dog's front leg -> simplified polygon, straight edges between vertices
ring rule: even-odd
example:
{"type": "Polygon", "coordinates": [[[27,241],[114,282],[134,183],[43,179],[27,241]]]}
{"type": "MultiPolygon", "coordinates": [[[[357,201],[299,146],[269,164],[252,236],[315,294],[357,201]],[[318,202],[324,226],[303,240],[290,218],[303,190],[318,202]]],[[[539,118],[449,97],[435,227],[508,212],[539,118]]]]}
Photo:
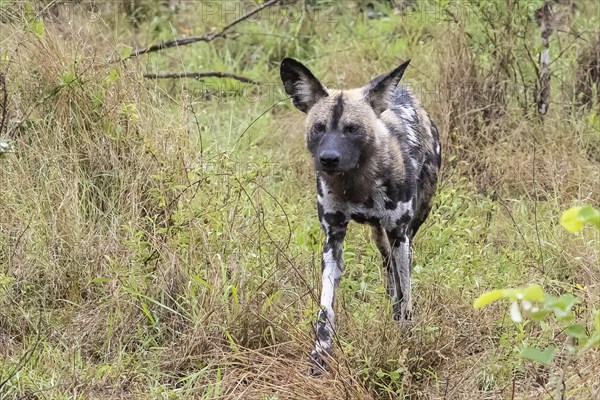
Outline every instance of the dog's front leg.
{"type": "Polygon", "coordinates": [[[346,220],[339,222],[334,226],[322,221],[323,227],[326,233],[326,239],[322,255],[322,289],[320,302],[321,308],[318,314],[316,325],[316,341],[315,348],[311,354],[311,365],[309,371],[310,374],[315,375],[319,374],[323,369],[327,368],[326,358],[332,355],[332,342],[335,324],[334,303],[335,292],[338,286],[344,268],[343,261],[343,243],[348,222],[346,220]]]}

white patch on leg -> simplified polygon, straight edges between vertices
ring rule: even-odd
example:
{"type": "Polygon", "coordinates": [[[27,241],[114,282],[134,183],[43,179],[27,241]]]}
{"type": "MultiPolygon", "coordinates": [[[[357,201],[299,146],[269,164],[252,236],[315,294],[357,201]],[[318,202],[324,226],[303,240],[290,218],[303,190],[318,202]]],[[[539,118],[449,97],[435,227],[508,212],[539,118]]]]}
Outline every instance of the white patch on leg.
{"type": "Polygon", "coordinates": [[[401,243],[397,250],[397,264],[398,272],[400,283],[400,293],[402,294],[402,298],[400,306],[401,318],[412,315],[411,277],[411,258],[410,241],[406,237],[406,241],[401,243]]]}
{"type": "Polygon", "coordinates": [[[341,277],[341,271],[333,255],[333,249],[331,249],[324,253],[323,254],[323,261],[324,267],[322,275],[322,281],[321,306],[328,312],[328,317],[333,318],[333,304],[336,285],[341,277]]]}
{"type": "Polygon", "coordinates": [[[334,250],[333,248],[323,253],[322,291],[320,300],[322,311],[320,311],[317,323],[317,329],[324,329],[327,333],[325,337],[320,337],[317,333],[317,339],[315,343],[315,351],[319,354],[330,354],[331,348],[331,339],[333,336],[335,316],[333,309],[335,290],[341,276],[341,264],[342,260],[336,260],[334,256],[334,250]],[[321,319],[326,316],[325,320],[321,319]]]}

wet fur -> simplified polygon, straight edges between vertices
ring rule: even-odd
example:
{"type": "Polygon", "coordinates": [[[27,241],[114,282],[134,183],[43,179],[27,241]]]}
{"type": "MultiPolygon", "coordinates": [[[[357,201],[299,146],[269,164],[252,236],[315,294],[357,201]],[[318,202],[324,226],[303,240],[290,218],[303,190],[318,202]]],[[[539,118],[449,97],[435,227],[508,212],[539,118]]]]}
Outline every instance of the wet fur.
{"type": "Polygon", "coordinates": [[[317,341],[311,357],[313,364],[312,373],[327,365],[325,360],[331,353],[334,324],[333,300],[343,269],[343,243],[349,221],[372,225],[374,239],[382,256],[387,276],[388,293],[394,302],[394,319],[403,323],[412,319],[412,301],[410,292],[411,248],[412,240],[429,213],[435,191],[441,160],[441,146],[438,130],[414,94],[406,88],[397,85],[408,64],[404,63],[390,73],[377,77],[362,88],[338,91],[328,89],[318,81],[306,67],[294,60],[284,59],[281,68],[281,75],[284,86],[297,108],[306,113],[307,146],[313,157],[317,174],[318,216],[326,235],[322,260],[323,282],[321,306],[316,326],[317,341]],[[327,170],[320,159],[324,149],[340,153],[339,166],[333,171],[327,170]]]}

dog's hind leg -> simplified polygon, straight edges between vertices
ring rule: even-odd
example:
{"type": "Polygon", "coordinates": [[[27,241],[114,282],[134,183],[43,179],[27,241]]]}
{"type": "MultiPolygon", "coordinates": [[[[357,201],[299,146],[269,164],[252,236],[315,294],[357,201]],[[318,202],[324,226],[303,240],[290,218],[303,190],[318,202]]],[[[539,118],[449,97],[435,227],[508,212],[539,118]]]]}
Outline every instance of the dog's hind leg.
{"type": "Polygon", "coordinates": [[[387,275],[386,287],[388,296],[391,298],[394,304],[398,303],[399,297],[398,298],[399,278],[396,269],[394,260],[392,256],[392,251],[386,231],[380,226],[372,226],[372,236],[382,257],[384,270],[387,275]]]}
{"type": "Polygon", "coordinates": [[[402,324],[411,321],[413,313],[411,290],[411,271],[412,253],[410,236],[405,232],[397,236],[390,237],[392,252],[392,257],[395,262],[396,271],[399,279],[398,294],[398,302],[394,307],[394,319],[398,321],[402,324]]]}

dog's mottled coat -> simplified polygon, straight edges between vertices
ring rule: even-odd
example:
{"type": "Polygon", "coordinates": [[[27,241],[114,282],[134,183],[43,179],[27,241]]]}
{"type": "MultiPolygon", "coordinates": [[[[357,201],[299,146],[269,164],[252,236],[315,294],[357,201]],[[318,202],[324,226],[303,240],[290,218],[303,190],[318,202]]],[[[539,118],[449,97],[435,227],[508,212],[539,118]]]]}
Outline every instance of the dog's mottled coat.
{"type": "Polygon", "coordinates": [[[411,246],[413,237],[429,214],[436,186],[441,160],[441,146],[438,130],[413,93],[406,88],[397,85],[409,63],[405,62],[390,73],[377,77],[362,88],[342,91],[326,88],[304,65],[290,58],[282,60],[280,74],[286,91],[291,97],[295,106],[306,114],[307,146],[313,157],[317,174],[318,216],[326,236],[322,257],[322,281],[321,308],[316,325],[316,345],[310,359],[318,366],[326,366],[325,357],[331,355],[334,324],[334,295],[343,271],[343,243],[348,223],[352,220],[372,226],[373,237],[382,256],[387,276],[387,290],[394,303],[394,318],[399,321],[409,321],[412,317],[411,280],[411,246]]]}

